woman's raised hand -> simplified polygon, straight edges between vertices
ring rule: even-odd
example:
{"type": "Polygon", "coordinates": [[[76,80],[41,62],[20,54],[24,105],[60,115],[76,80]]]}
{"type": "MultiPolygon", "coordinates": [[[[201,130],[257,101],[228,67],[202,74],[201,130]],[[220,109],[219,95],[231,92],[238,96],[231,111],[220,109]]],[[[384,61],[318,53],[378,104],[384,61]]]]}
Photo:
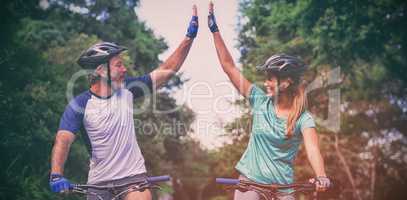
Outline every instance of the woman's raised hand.
{"type": "Polygon", "coordinates": [[[214,6],[212,2],[212,0],[209,5],[209,9],[208,22],[208,26],[210,30],[212,33],[217,32],[219,31],[214,14],[214,6]]]}

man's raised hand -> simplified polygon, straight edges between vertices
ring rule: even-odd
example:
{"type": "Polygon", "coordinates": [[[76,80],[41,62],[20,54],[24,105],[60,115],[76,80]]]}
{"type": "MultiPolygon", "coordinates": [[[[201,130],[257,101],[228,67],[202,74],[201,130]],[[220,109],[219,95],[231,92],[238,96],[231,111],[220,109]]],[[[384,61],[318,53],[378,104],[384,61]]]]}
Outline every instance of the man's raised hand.
{"type": "Polygon", "coordinates": [[[192,18],[189,24],[189,27],[188,27],[186,36],[192,39],[194,39],[196,37],[198,30],[198,23],[197,6],[195,5],[193,5],[192,10],[193,11],[192,18]]]}

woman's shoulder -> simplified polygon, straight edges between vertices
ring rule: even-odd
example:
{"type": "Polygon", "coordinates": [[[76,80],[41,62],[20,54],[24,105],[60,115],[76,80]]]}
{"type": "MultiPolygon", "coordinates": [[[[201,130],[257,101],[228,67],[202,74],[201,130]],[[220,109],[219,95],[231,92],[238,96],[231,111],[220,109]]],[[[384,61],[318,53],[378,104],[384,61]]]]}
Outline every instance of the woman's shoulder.
{"type": "Polygon", "coordinates": [[[270,100],[270,97],[268,97],[264,90],[259,87],[255,84],[252,84],[252,85],[250,89],[249,98],[248,97],[250,104],[254,107],[259,106],[266,102],[268,100],[270,100]]]}
{"type": "Polygon", "coordinates": [[[303,123],[301,122],[312,120],[310,121],[314,121],[314,120],[313,116],[311,112],[307,110],[305,110],[300,116],[298,120],[298,122],[303,123]]]}
{"type": "Polygon", "coordinates": [[[253,83],[251,86],[250,90],[250,94],[265,95],[265,94],[264,90],[259,87],[258,85],[253,83]]]}
{"type": "Polygon", "coordinates": [[[308,117],[312,117],[312,113],[308,110],[304,110],[301,116],[308,117]]]}

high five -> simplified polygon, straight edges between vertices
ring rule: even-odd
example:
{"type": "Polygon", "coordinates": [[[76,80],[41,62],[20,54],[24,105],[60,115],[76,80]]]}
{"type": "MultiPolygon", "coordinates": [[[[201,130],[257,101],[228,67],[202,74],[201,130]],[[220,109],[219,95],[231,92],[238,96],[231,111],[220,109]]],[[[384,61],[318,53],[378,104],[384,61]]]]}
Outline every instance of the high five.
{"type": "MultiPolygon", "coordinates": [[[[103,186],[138,182],[147,180],[147,171],[142,153],[137,142],[133,117],[133,99],[140,97],[153,92],[165,83],[179,70],[187,56],[198,31],[198,21],[197,8],[193,5],[192,12],[192,18],[189,24],[186,35],[174,53],[158,67],[150,73],[139,77],[130,77],[126,75],[127,70],[120,54],[128,48],[112,43],[103,41],[93,45],[82,53],[78,60],[78,65],[93,72],[89,76],[90,88],[74,98],[66,107],[61,119],[51,156],[50,188],[53,192],[63,192],[69,190],[72,186],[70,182],[64,175],[64,165],[68,155],[70,147],[80,129],[84,128],[86,132],[85,139],[89,143],[90,157],[88,183],[103,186]]],[[[252,129],[249,143],[246,150],[235,168],[240,174],[240,179],[266,184],[291,184],[294,180],[293,161],[297,154],[299,146],[304,140],[306,153],[317,178],[309,181],[315,182],[319,191],[325,190],[330,184],[325,172],[324,163],[320,152],[314,119],[306,108],[307,97],[301,79],[308,66],[298,58],[284,54],[274,54],[257,69],[267,75],[264,84],[266,91],[248,81],[237,68],[223,40],[215,18],[213,2],[209,4],[208,26],[213,35],[213,39],[220,64],[234,86],[250,103],[253,115],[252,129]]],[[[126,200],[151,200],[152,196],[149,190],[132,191],[122,196],[126,200]]],[[[259,194],[250,191],[246,192],[235,191],[235,200],[260,200],[259,194]]],[[[110,200],[115,193],[121,193],[128,188],[118,188],[116,192],[97,190],[90,191],[110,200]]],[[[292,195],[282,193],[277,199],[284,200],[291,200],[296,198],[292,195]]],[[[87,200],[92,200],[96,198],[89,195],[87,200]]]]}

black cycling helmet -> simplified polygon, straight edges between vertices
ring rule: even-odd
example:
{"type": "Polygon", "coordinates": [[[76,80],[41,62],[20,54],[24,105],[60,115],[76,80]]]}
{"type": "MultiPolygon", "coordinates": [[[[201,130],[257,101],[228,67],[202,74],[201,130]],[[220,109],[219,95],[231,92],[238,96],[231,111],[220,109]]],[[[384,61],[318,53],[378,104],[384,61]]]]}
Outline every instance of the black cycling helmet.
{"type": "Polygon", "coordinates": [[[279,75],[300,75],[304,73],[308,67],[303,61],[293,56],[288,55],[284,54],[275,54],[266,60],[266,61],[263,65],[255,67],[259,70],[263,71],[274,72],[279,75]]]}
{"type": "Polygon", "coordinates": [[[113,57],[119,54],[123,51],[127,50],[127,48],[125,47],[120,46],[116,44],[108,42],[102,42],[94,45],[82,53],[77,62],[82,68],[89,69],[94,69],[100,65],[103,64],[108,63],[109,60],[113,57]]]}

